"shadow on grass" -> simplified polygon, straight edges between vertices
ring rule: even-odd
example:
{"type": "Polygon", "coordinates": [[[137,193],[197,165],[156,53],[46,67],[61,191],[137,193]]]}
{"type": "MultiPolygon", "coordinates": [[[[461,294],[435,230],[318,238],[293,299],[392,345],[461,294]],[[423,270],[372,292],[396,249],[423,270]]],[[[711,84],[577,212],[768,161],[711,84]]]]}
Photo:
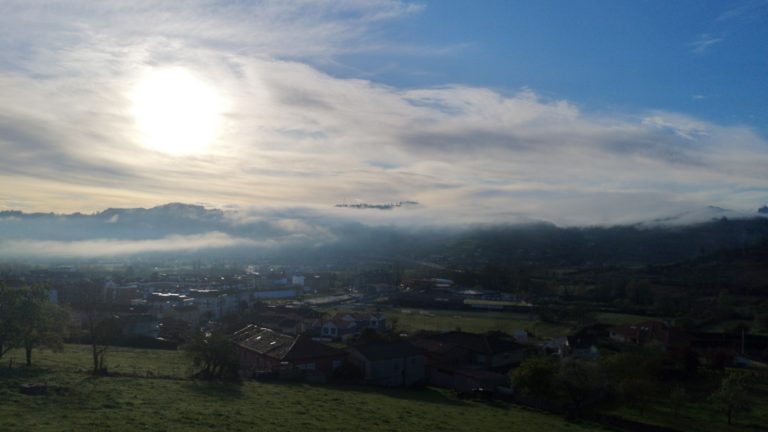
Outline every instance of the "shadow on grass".
{"type": "Polygon", "coordinates": [[[364,393],[372,393],[379,394],[399,399],[409,400],[430,403],[465,407],[471,405],[464,401],[460,400],[448,391],[442,391],[431,387],[409,388],[400,388],[394,389],[363,386],[356,386],[346,387],[345,385],[344,390],[351,390],[364,393]]]}
{"type": "Polygon", "coordinates": [[[231,382],[210,381],[198,380],[194,380],[185,384],[185,387],[195,393],[197,393],[203,396],[222,399],[234,399],[241,398],[244,396],[241,383],[231,382]]]}
{"type": "Polygon", "coordinates": [[[0,367],[0,379],[7,380],[22,380],[33,379],[49,373],[50,371],[46,369],[33,366],[31,367],[21,366],[23,367],[6,368],[8,367],[0,367]]]}
{"type": "Polygon", "coordinates": [[[499,400],[500,399],[483,400],[482,399],[477,401],[484,405],[492,408],[506,410],[510,408],[511,403],[509,401],[499,400]]]}
{"type": "Polygon", "coordinates": [[[309,384],[304,382],[296,381],[267,380],[269,381],[256,381],[267,384],[276,385],[284,387],[291,387],[296,389],[309,388],[320,389],[332,391],[351,392],[367,394],[372,394],[391,397],[397,399],[447,405],[466,407],[471,405],[464,401],[460,400],[449,391],[428,387],[402,388],[392,388],[351,384],[309,384]]]}

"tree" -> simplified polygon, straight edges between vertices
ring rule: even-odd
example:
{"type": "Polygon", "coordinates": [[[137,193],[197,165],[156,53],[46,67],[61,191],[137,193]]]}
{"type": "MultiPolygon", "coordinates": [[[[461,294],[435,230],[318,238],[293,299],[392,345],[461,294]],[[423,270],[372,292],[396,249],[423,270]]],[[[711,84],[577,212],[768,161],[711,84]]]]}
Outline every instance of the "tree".
{"type": "Polygon", "coordinates": [[[590,402],[598,398],[602,395],[605,388],[605,382],[602,374],[596,364],[587,361],[572,359],[562,362],[556,381],[557,385],[564,390],[574,404],[576,408],[582,408],[590,402]]]}
{"type": "Polygon", "coordinates": [[[651,381],[655,381],[657,376],[661,369],[665,356],[664,352],[659,348],[651,344],[645,346],[639,347],[620,353],[608,356],[601,360],[601,368],[611,382],[618,383],[622,380],[631,378],[651,381]]]}
{"type": "Polygon", "coordinates": [[[40,287],[32,287],[19,290],[16,309],[18,313],[16,328],[18,332],[18,339],[25,351],[26,365],[31,366],[33,349],[42,345],[55,349],[61,346],[67,329],[68,315],[65,310],[49,301],[47,290],[40,287]]]}
{"type": "Polygon", "coordinates": [[[636,404],[640,409],[642,415],[650,398],[656,390],[657,376],[661,369],[664,357],[663,351],[653,346],[643,346],[633,350],[609,356],[601,360],[601,369],[611,386],[613,391],[626,403],[636,404]]]}
{"type": "Polygon", "coordinates": [[[746,383],[748,376],[746,373],[731,371],[726,373],[721,382],[720,386],[714,393],[709,396],[711,400],[726,413],[728,424],[731,425],[734,414],[751,411],[751,405],[746,393],[747,392],[746,383]]]}
{"type": "Polygon", "coordinates": [[[205,379],[216,378],[231,377],[236,376],[239,368],[237,357],[232,343],[227,336],[227,335],[219,331],[212,331],[210,332],[196,332],[188,343],[183,346],[183,349],[192,360],[195,367],[199,369],[199,375],[205,379]]]}
{"type": "Polygon", "coordinates": [[[754,314],[754,325],[757,330],[768,331],[768,312],[759,312],[754,314]]]}
{"type": "Polygon", "coordinates": [[[93,374],[105,374],[107,370],[105,357],[110,344],[114,339],[120,335],[120,327],[117,318],[108,313],[101,297],[101,288],[96,284],[90,284],[82,288],[83,296],[82,310],[84,317],[87,339],[92,348],[93,374]]]}
{"type": "Polygon", "coordinates": [[[7,288],[4,284],[0,284],[0,358],[2,358],[10,349],[14,347],[17,342],[18,336],[18,313],[17,304],[19,299],[18,290],[7,288]]]}
{"type": "Polygon", "coordinates": [[[551,395],[554,390],[554,380],[558,372],[559,365],[557,360],[549,357],[541,356],[535,356],[527,359],[515,370],[512,376],[512,380],[515,390],[536,397],[546,397],[551,395]]]}
{"type": "Polygon", "coordinates": [[[651,289],[651,285],[648,281],[644,280],[631,279],[625,289],[625,299],[629,305],[635,306],[651,304],[653,301],[653,294],[651,289]]]}
{"type": "Polygon", "coordinates": [[[680,409],[685,403],[688,399],[688,395],[684,387],[680,386],[675,386],[671,391],[669,395],[669,400],[672,406],[674,414],[677,418],[680,409]]]}
{"type": "Polygon", "coordinates": [[[655,382],[638,378],[630,377],[621,381],[618,386],[619,393],[623,401],[637,405],[640,411],[640,414],[643,415],[647,406],[648,401],[656,390],[655,382]]]}
{"type": "Polygon", "coordinates": [[[88,338],[90,344],[92,348],[93,374],[106,374],[107,370],[106,361],[106,354],[111,343],[120,333],[120,327],[116,318],[110,316],[106,316],[97,311],[88,311],[86,314],[86,322],[88,338]]]}

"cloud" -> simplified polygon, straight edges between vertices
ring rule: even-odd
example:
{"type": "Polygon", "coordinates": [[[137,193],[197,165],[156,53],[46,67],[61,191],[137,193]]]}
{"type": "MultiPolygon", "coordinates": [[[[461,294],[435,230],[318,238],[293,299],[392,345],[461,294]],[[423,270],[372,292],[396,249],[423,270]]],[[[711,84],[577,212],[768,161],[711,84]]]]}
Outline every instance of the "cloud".
{"type": "Polygon", "coordinates": [[[746,0],[739,5],[722,12],[716,19],[716,21],[724,21],[748,19],[755,20],[760,20],[763,16],[768,15],[768,1],[764,0],[746,0]]]}
{"type": "Polygon", "coordinates": [[[88,258],[116,257],[150,253],[191,252],[204,249],[209,250],[247,246],[252,247],[270,245],[269,243],[260,243],[250,239],[235,238],[221,232],[212,232],[198,235],[171,235],[164,238],[137,240],[98,239],[79,240],[75,241],[23,240],[0,241],[0,257],[8,259],[39,258],[71,258],[75,259],[88,258]]]}
{"type": "Polygon", "coordinates": [[[688,44],[691,49],[691,52],[695,54],[700,55],[704,54],[709,48],[723,41],[723,38],[714,37],[708,34],[701,34],[698,39],[688,44]]]}
{"type": "MultiPolygon", "coordinates": [[[[249,211],[235,219],[248,226],[257,221],[288,236],[333,237],[306,219],[329,217],[375,224],[447,224],[542,219],[568,224],[637,220],[712,205],[747,210],[768,199],[768,142],[749,127],[711,123],[678,113],[656,111],[592,113],[574,101],[545,98],[527,87],[514,92],[460,85],[402,89],[363,79],[345,79],[323,72],[322,66],[341,55],[375,51],[397,52],[401,47],[382,38],[380,30],[390,22],[417,16],[424,7],[403,2],[234,2],[230,3],[76,2],[46,4],[4,1],[0,20],[0,99],[15,102],[0,105],[0,207],[47,211],[99,211],[107,207],[150,206],[171,201],[204,202],[219,207],[234,205],[249,211]],[[141,147],[131,109],[131,91],[144,73],[161,67],[183,67],[216,90],[226,102],[218,139],[205,154],[178,156],[164,154],[141,147]],[[395,212],[344,212],[333,204],[354,199],[375,203],[400,201],[404,197],[421,205],[395,212]],[[299,218],[286,214],[297,208],[305,209],[299,218]]],[[[703,51],[720,41],[706,34],[690,48],[703,51]]]]}

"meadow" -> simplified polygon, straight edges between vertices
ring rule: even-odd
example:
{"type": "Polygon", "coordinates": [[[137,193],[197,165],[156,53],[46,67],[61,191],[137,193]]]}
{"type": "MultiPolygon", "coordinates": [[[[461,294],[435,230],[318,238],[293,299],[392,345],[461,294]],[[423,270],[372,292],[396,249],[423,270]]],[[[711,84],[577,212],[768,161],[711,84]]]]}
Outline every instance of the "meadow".
{"type": "Polygon", "coordinates": [[[467,332],[480,333],[491,331],[501,331],[511,334],[517,330],[527,330],[538,336],[544,337],[561,336],[569,333],[570,329],[568,326],[549,323],[533,319],[526,314],[520,313],[480,311],[457,311],[432,309],[426,310],[403,308],[384,309],[384,313],[390,321],[396,320],[398,328],[405,331],[427,330],[446,331],[460,329],[467,332]]]}
{"type": "Polygon", "coordinates": [[[390,431],[475,431],[479,430],[534,431],[578,431],[596,430],[593,425],[568,422],[560,417],[526,409],[505,403],[461,400],[450,392],[431,388],[411,389],[384,389],[352,385],[334,386],[246,381],[242,383],[207,382],[188,379],[189,362],[180,351],[113,349],[107,356],[110,376],[96,377],[89,374],[89,352],[86,346],[66,345],[62,352],[36,351],[35,366],[7,368],[7,362],[13,357],[19,365],[23,354],[13,351],[0,369],[0,431],[127,430],[178,431],[214,430],[243,431],[261,430],[272,431],[351,431],[355,430],[390,431]],[[27,396],[18,391],[22,383],[47,383],[49,394],[42,396],[27,396]]]}

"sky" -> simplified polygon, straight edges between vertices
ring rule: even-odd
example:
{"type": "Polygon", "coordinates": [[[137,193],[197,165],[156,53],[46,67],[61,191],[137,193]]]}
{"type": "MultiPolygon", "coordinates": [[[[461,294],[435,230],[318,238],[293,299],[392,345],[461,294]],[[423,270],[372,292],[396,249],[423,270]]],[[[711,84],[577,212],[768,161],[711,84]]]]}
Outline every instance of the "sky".
{"type": "Polygon", "coordinates": [[[247,213],[296,209],[375,224],[411,225],[485,223],[544,220],[563,225],[619,224],[699,212],[711,205],[750,214],[768,201],[768,1],[450,1],[204,1],[60,2],[3,0],[0,11],[0,210],[94,212],[113,207],[149,207],[170,202],[186,202],[247,213]],[[388,210],[341,208],[334,204],[407,202],[419,203],[388,210]]]}

